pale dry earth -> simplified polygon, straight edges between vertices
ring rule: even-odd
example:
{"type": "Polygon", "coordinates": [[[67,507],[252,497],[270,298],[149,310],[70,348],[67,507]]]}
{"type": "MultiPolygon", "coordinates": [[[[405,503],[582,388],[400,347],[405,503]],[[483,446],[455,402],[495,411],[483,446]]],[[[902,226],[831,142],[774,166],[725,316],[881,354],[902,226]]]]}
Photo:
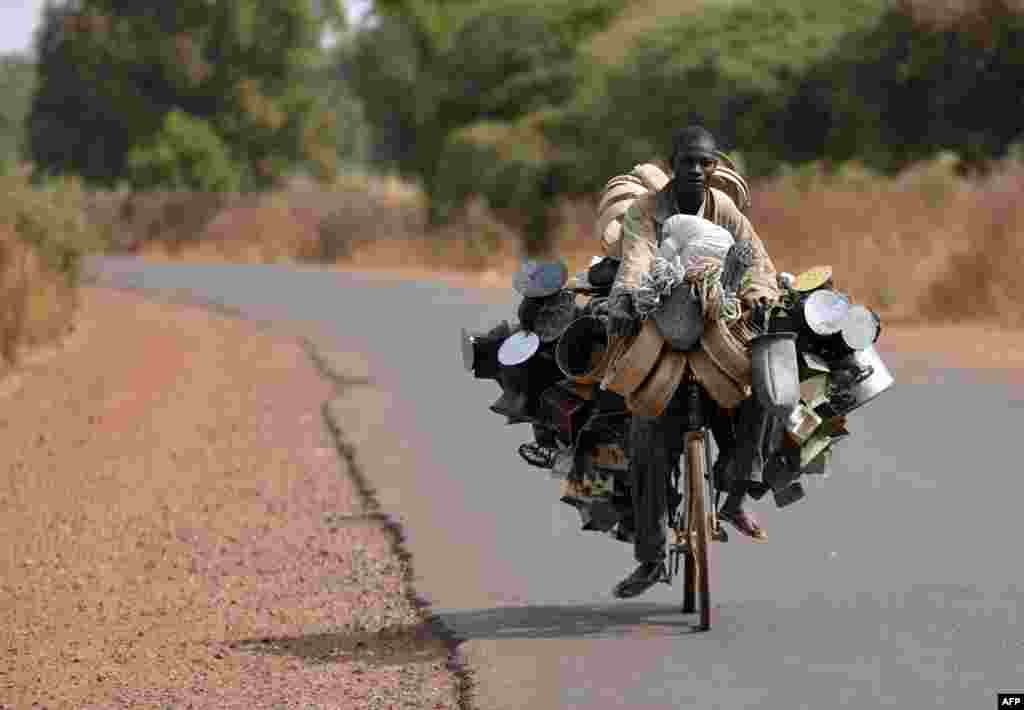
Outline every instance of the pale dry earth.
{"type": "Polygon", "coordinates": [[[119,291],[85,288],[79,327],[61,350],[27,363],[3,380],[0,392],[0,606],[0,708],[318,708],[457,708],[458,684],[447,645],[433,633],[410,588],[409,564],[392,529],[373,509],[350,469],[355,463],[325,429],[321,408],[342,386],[321,376],[301,342],[201,308],[150,302],[119,291]]]}

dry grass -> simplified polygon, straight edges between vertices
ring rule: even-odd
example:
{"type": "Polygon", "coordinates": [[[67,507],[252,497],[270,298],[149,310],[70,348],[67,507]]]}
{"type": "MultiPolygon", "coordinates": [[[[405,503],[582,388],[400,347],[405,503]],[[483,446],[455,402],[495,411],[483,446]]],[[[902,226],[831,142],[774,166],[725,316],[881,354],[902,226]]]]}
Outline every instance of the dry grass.
{"type": "Polygon", "coordinates": [[[72,325],[77,304],[76,291],[65,275],[48,268],[34,249],[20,240],[11,228],[0,228],[0,350],[5,366],[17,363],[24,349],[52,342],[67,333],[72,325]]]}
{"type": "Polygon", "coordinates": [[[0,177],[0,371],[16,363],[25,350],[57,341],[72,328],[77,306],[78,262],[82,254],[99,246],[99,239],[84,220],[81,210],[81,191],[71,184],[55,191],[31,190],[20,175],[0,177]]]}
{"type": "MultiPolygon", "coordinates": [[[[1024,256],[1018,233],[1024,225],[1024,168],[1009,164],[987,179],[967,180],[956,177],[948,158],[917,166],[895,179],[881,179],[851,167],[833,175],[811,169],[754,187],[754,206],[750,215],[779,269],[796,273],[815,264],[833,264],[839,285],[860,302],[870,305],[892,322],[918,323],[995,321],[1012,326],[1024,325],[1024,295],[1016,292],[1016,266],[1024,256]]],[[[410,272],[512,273],[522,253],[518,232],[476,201],[454,223],[427,238],[423,198],[412,188],[399,182],[352,178],[328,191],[299,185],[247,205],[237,203],[207,219],[194,239],[166,238],[156,231],[137,250],[150,256],[241,262],[314,261],[358,269],[392,269],[410,272]]],[[[601,248],[593,236],[594,198],[559,205],[558,251],[574,272],[583,270],[601,248]]]]}
{"type": "MultiPolygon", "coordinates": [[[[756,187],[751,218],[779,269],[796,273],[815,264],[832,264],[839,284],[857,300],[877,309],[890,321],[926,323],[974,321],[994,321],[1011,326],[1024,325],[1024,292],[1017,291],[1017,265],[1024,262],[1024,243],[1018,238],[1024,225],[1024,169],[1010,167],[984,180],[970,181],[953,178],[943,160],[916,168],[894,180],[876,180],[868,176],[849,175],[843,178],[782,179],[756,187]]],[[[589,205],[579,205],[568,222],[562,250],[576,268],[582,268],[591,254],[597,253],[597,243],[590,231],[589,205]]]]}
{"type": "Polygon", "coordinates": [[[906,9],[911,16],[922,25],[943,29],[952,27],[967,28],[985,33],[1001,18],[1024,11],[1024,2],[1020,0],[897,0],[896,6],[906,9]]]}

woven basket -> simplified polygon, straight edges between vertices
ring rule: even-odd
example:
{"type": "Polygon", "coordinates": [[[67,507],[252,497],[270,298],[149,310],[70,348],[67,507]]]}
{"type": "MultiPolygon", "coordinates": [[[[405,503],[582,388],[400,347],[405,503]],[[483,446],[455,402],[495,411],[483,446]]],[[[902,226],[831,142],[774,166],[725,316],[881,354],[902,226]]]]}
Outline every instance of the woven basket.
{"type": "Polygon", "coordinates": [[[746,213],[750,209],[752,202],[749,186],[744,178],[736,171],[734,166],[730,167],[720,164],[713,172],[709,184],[713,187],[725,192],[742,212],[746,213]]]}
{"type": "Polygon", "coordinates": [[[725,322],[720,319],[706,321],[704,332],[701,341],[702,348],[720,369],[742,387],[749,386],[751,382],[752,368],[751,359],[747,345],[735,334],[725,322]]]}
{"type": "Polygon", "coordinates": [[[665,341],[652,319],[643,322],[640,332],[637,336],[617,341],[612,346],[615,352],[603,382],[606,388],[622,396],[628,396],[638,389],[650,374],[658,360],[665,345],[665,341]]]}
{"type": "Polygon", "coordinates": [[[629,206],[639,197],[649,192],[655,192],[663,188],[669,181],[669,176],[654,164],[646,163],[637,165],[628,173],[613,177],[606,184],[601,196],[597,212],[598,218],[595,227],[595,235],[601,242],[606,255],[619,256],[622,225],[622,219],[629,206]]]}
{"type": "Polygon", "coordinates": [[[665,348],[662,352],[661,356],[647,380],[639,388],[626,398],[627,406],[634,415],[648,417],[661,416],[681,383],[687,367],[688,353],[665,348]]]}
{"type": "Polygon", "coordinates": [[[749,391],[739,385],[718,367],[705,351],[699,350],[690,353],[689,362],[696,378],[716,403],[725,410],[733,410],[749,395],[749,391]]]}

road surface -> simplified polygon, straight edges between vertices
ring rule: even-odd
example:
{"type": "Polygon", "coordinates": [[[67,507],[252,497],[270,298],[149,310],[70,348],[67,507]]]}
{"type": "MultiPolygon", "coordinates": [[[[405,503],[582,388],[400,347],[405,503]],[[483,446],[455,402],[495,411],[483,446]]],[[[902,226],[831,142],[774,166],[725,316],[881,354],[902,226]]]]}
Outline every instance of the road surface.
{"type": "Polygon", "coordinates": [[[462,369],[457,341],[460,327],[484,329],[515,314],[515,293],[393,281],[325,270],[262,266],[145,264],[122,258],[93,262],[100,284],[185,296],[295,326],[335,351],[363,352],[389,411],[360,455],[384,509],[404,525],[418,578],[418,588],[457,636],[477,684],[475,706],[489,710],[529,708],[780,708],[994,708],[996,692],[1024,687],[1024,636],[1017,614],[1024,597],[1024,568],[1019,550],[1020,501],[1024,485],[1018,450],[1024,430],[1024,386],[970,371],[929,369],[927,361],[884,351],[898,385],[850,418],[851,437],[837,453],[829,480],[808,486],[807,499],[781,511],[767,498],[754,506],[770,534],[767,545],[737,540],[718,546],[717,624],[709,633],[696,633],[678,610],[682,589],[661,586],[634,602],[615,602],[609,589],[634,566],[630,548],[598,534],[580,532],[577,513],[558,501],[559,483],[521,462],[514,449],[531,435],[527,425],[509,426],[486,408],[500,394],[496,383],[475,380],[462,369]]]}

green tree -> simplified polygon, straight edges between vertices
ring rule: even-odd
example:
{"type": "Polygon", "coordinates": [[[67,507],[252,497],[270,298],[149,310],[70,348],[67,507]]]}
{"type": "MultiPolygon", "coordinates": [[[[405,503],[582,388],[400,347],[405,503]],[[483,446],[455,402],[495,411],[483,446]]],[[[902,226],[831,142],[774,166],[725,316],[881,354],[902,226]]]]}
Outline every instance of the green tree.
{"type": "Polygon", "coordinates": [[[0,56],[0,96],[4,97],[0,105],[0,167],[4,166],[11,167],[24,157],[26,139],[25,122],[28,113],[36,78],[35,66],[29,58],[16,55],[0,56]]]}
{"type": "Polygon", "coordinates": [[[1013,0],[984,0],[966,4],[943,19],[940,7],[910,2],[895,2],[876,23],[847,35],[832,56],[809,71],[788,110],[795,115],[817,115],[818,123],[802,134],[809,154],[813,152],[836,161],[857,159],[881,170],[896,171],[909,164],[949,150],[959,155],[965,167],[978,167],[1003,156],[1024,131],[1020,118],[1024,103],[1019,87],[1024,59],[1024,11],[1013,0]],[[940,11],[935,18],[929,9],[940,11]]]}
{"type": "Polygon", "coordinates": [[[375,134],[373,160],[392,164],[404,174],[419,180],[430,198],[432,224],[444,220],[449,204],[442,198],[452,177],[441,170],[446,152],[455,133],[480,122],[511,123],[532,112],[566,103],[572,97],[577,76],[577,47],[583,39],[606,25],[625,4],[620,0],[561,0],[540,6],[520,0],[489,1],[477,0],[379,0],[377,25],[361,34],[354,62],[355,85],[375,134]]]}
{"type": "Polygon", "coordinates": [[[312,0],[68,0],[47,7],[37,41],[39,80],[28,121],[30,153],[40,177],[75,173],[95,184],[110,186],[143,173],[133,169],[130,157],[159,144],[165,149],[178,143],[168,136],[187,124],[167,116],[177,111],[194,125],[203,121],[223,144],[244,189],[267,188],[293,168],[304,167],[325,178],[335,170],[334,121],[305,78],[320,59],[320,38],[325,28],[337,23],[338,3],[319,3],[319,13],[312,0]]]}
{"type": "Polygon", "coordinates": [[[192,117],[179,110],[174,110],[166,115],[163,127],[149,142],[136,145],[129,153],[127,180],[137,189],[165,188],[220,192],[231,192],[239,190],[239,174],[232,162],[224,143],[207,122],[192,117]]]}
{"type": "Polygon", "coordinates": [[[746,168],[753,174],[769,173],[790,154],[787,143],[800,138],[804,126],[787,112],[787,103],[807,71],[831,55],[848,32],[873,25],[884,9],[884,0],[746,0],[708,5],[698,13],[685,13],[647,34],[629,48],[623,63],[592,74],[594,84],[582,88],[571,108],[549,123],[549,138],[575,154],[589,189],[598,190],[609,177],[653,156],[665,155],[673,130],[692,121],[705,124],[727,147],[741,150],[746,168]]]}

